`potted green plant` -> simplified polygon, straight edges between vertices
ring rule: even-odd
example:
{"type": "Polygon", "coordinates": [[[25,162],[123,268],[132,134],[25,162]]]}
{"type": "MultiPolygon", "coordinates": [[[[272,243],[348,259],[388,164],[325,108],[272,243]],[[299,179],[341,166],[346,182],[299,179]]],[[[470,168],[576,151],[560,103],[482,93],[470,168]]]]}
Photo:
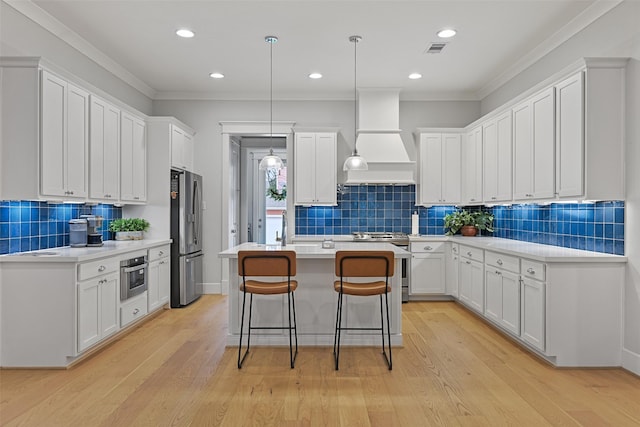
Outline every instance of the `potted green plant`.
{"type": "Polygon", "coordinates": [[[475,236],[479,230],[485,230],[489,232],[493,232],[493,222],[494,216],[490,213],[482,210],[476,211],[468,211],[463,209],[447,214],[444,218],[444,228],[447,229],[446,235],[453,235],[460,231],[463,236],[475,236]]]}
{"type": "Polygon", "coordinates": [[[143,239],[143,232],[148,230],[150,224],[147,220],[140,218],[122,218],[113,220],[109,225],[109,231],[116,233],[116,240],[139,240],[143,239]]]}

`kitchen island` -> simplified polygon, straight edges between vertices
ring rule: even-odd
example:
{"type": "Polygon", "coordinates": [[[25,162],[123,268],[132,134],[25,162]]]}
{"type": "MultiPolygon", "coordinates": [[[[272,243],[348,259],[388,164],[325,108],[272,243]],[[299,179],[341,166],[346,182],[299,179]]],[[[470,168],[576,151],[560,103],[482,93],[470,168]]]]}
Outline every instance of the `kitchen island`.
{"type": "MultiPolygon", "coordinates": [[[[291,250],[296,251],[298,288],[295,292],[295,298],[299,344],[303,346],[333,346],[337,300],[337,293],[333,290],[335,254],[340,250],[389,250],[395,253],[395,274],[391,280],[392,290],[389,297],[391,344],[395,346],[402,346],[401,303],[401,259],[411,257],[409,252],[388,243],[368,244],[365,248],[358,243],[346,242],[335,242],[335,248],[324,249],[320,243],[292,244],[285,247],[252,243],[245,243],[221,252],[219,256],[228,261],[224,272],[228,273],[229,293],[229,326],[227,338],[227,346],[238,346],[242,305],[242,294],[239,289],[240,278],[237,273],[238,269],[238,250],[291,250]]],[[[353,327],[379,327],[379,297],[350,297],[345,295],[345,310],[343,316],[343,324],[353,327]]],[[[287,295],[269,296],[254,295],[253,320],[254,325],[275,326],[286,324],[287,295]]],[[[379,332],[371,331],[348,331],[342,335],[342,344],[349,346],[380,346],[381,340],[379,332]]],[[[252,331],[252,345],[289,345],[289,337],[287,331],[252,331]]]]}

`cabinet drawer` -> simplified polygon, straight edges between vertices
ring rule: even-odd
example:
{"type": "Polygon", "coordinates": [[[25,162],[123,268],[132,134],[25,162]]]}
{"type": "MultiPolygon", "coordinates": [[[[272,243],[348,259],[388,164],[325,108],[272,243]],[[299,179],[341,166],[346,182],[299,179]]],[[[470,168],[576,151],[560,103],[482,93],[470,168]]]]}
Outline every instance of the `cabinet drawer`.
{"type": "Polygon", "coordinates": [[[520,265],[518,257],[498,253],[487,251],[485,253],[485,263],[492,266],[516,273],[520,273],[520,265]]]}
{"type": "Polygon", "coordinates": [[[478,261],[483,261],[484,259],[483,252],[485,252],[481,249],[460,245],[460,256],[478,261]]]}
{"type": "Polygon", "coordinates": [[[546,281],[545,272],[545,265],[542,263],[526,259],[521,259],[521,272],[523,276],[535,279],[541,281],[546,281]]]}
{"type": "Polygon", "coordinates": [[[119,261],[117,257],[107,258],[89,262],[79,264],[78,269],[78,281],[82,281],[87,279],[119,270],[119,261]]]}
{"type": "Polygon", "coordinates": [[[159,259],[167,257],[170,255],[170,246],[169,244],[161,246],[148,249],[148,261],[150,262],[159,259]]]}
{"type": "Polygon", "coordinates": [[[140,318],[145,316],[148,312],[147,299],[147,292],[128,300],[121,305],[120,311],[121,327],[125,327],[127,325],[140,318]]]}
{"type": "Polygon", "coordinates": [[[445,242],[434,242],[429,241],[425,242],[412,242],[410,245],[410,251],[413,253],[433,253],[435,252],[440,253],[444,252],[445,246],[445,242]]]}

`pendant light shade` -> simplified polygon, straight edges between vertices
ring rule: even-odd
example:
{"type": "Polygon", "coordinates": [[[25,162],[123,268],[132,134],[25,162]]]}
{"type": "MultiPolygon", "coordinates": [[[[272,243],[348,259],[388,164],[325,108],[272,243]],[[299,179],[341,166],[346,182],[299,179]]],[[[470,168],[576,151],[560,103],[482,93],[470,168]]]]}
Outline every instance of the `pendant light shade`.
{"type": "MultiPolygon", "coordinates": [[[[275,36],[265,36],[265,42],[269,43],[270,47],[270,141],[273,137],[273,46],[279,39],[275,36]]],[[[273,153],[273,149],[271,146],[269,155],[263,157],[259,164],[259,170],[265,171],[269,169],[282,169],[284,166],[282,159],[273,153]]]]}
{"type": "Polygon", "coordinates": [[[362,36],[354,35],[349,37],[349,41],[354,44],[354,126],[355,130],[354,135],[354,149],[352,155],[345,160],[343,167],[343,171],[358,170],[368,170],[368,165],[366,160],[358,154],[357,147],[357,131],[358,127],[357,118],[357,44],[362,40],[362,36]]]}

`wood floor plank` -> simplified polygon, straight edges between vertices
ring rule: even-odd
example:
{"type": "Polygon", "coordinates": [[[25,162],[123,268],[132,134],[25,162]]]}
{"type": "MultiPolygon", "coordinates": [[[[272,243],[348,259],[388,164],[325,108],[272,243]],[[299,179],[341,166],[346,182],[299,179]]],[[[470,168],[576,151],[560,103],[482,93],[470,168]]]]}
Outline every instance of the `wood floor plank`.
{"type": "Polygon", "coordinates": [[[242,370],[236,369],[237,348],[226,348],[227,316],[226,297],[207,295],[189,307],[165,311],[69,370],[0,370],[0,425],[5,426],[239,426],[491,426],[512,425],[535,426],[640,426],[640,379],[621,369],[556,369],[541,361],[464,308],[454,302],[413,302],[403,305],[403,347],[393,348],[393,371],[387,369],[379,347],[356,348],[342,347],[339,372],[334,370],[331,347],[301,347],[294,370],[290,368],[288,347],[253,347],[242,370]]]}

